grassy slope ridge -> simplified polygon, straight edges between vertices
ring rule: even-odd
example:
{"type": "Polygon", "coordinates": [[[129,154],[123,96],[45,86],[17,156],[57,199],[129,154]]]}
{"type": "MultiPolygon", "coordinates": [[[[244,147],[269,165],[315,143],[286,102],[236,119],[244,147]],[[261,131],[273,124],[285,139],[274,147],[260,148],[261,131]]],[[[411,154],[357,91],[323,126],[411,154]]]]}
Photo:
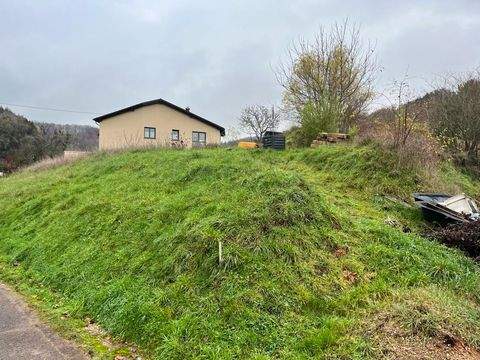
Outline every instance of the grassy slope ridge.
{"type": "MultiPolygon", "coordinates": [[[[443,333],[449,333],[474,346],[480,346],[480,271],[478,266],[460,253],[385,224],[384,220],[389,217],[415,228],[420,218],[418,210],[395,203],[378,194],[405,196],[426,186],[414,173],[393,171],[392,160],[374,147],[334,147],[282,152],[225,150],[221,149],[199,151],[147,150],[126,152],[114,155],[100,154],[73,164],[37,173],[25,172],[0,181],[0,262],[10,268],[15,264],[30,281],[49,290],[67,304],[73,317],[91,317],[114,336],[134,342],[154,358],[306,358],[313,357],[363,358],[380,356],[389,340],[378,327],[388,323],[401,327],[406,335],[427,341],[443,333]],[[225,262],[218,266],[218,241],[222,241],[225,262]]],[[[441,180],[445,188],[476,189],[471,180],[447,166],[448,182],[441,180]]]]}

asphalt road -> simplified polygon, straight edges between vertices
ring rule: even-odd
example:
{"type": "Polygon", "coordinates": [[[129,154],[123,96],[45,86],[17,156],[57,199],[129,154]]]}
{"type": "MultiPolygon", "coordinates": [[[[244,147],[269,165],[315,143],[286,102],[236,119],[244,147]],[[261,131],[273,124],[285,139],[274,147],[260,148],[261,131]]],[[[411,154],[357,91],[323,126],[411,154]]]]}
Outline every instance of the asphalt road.
{"type": "Polygon", "coordinates": [[[4,285],[0,284],[0,360],[14,360],[26,359],[30,360],[34,359],[39,360],[58,360],[62,359],[83,360],[88,359],[85,353],[80,350],[71,342],[63,339],[56,334],[44,324],[39,319],[34,313],[19,296],[4,285]]]}

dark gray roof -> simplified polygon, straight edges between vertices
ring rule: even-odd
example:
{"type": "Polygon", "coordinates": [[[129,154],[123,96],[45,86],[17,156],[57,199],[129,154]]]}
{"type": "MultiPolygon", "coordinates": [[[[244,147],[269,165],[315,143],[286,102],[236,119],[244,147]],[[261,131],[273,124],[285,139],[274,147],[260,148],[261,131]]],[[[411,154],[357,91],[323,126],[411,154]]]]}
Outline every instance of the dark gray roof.
{"type": "Polygon", "coordinates": [[[223,127],[208,120],[187,110],[162,99],[157,99],[148,101],[137,104],[94,118],[93,120],[98,123],[108,118],[124,113],[136,110],[137,109],[146,106],[158,104],[167,106],[188,116],[195,119],[200,121],[215,128],[219,130],[222,136],[226,135],[225,134],[225,130],[223,127]]]}

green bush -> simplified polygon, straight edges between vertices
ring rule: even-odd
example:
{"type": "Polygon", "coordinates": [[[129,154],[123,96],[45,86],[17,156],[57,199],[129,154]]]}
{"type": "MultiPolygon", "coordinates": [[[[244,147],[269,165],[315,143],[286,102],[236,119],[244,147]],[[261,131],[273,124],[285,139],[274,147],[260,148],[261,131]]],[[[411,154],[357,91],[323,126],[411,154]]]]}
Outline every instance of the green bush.
{"type": "Polygon", "coordinates": [[[340,122],[342,114],[341,107],[337,102],[324,99],[317,103],[309,102],[303,108],[300,113],[300,122],[299,126],[291,129],[287,135],[287,140],[291,147],[308,147],[318,136],[321,132],[338,132],[340,122]]]}

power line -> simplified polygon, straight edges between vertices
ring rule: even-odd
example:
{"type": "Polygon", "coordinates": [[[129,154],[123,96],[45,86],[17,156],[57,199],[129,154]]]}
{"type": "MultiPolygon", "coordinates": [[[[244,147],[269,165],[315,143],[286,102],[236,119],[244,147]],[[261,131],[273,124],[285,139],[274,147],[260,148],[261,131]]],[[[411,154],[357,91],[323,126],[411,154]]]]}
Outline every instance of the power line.
{"type": "Polygon", "coordinates": [[[44,107],[29,105],[24,105],[9,103],[4,102],[0,101],[1,106],[2,105],[19,107],[37,110],[55,111],[58,112],[76,113],[80,114],[99,115],[102,113],[90,112],[82,111],[66,109],[52,108],[48,107],[44,107]]]}

